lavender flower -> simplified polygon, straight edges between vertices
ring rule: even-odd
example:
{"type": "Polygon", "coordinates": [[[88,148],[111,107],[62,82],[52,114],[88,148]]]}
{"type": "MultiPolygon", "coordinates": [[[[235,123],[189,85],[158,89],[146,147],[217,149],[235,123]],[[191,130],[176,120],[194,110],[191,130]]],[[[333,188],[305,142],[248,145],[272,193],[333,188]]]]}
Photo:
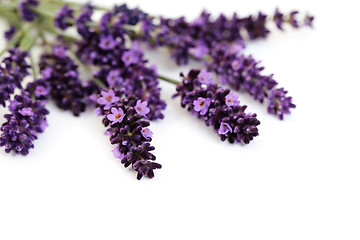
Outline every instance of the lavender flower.
{"type": "MultiPolygon", "coordinates": [[[[273,75],[266,76],[262,74],[264,68],[258,66],[259,62],[255,61],[251,56],[240,55],[229,53],[227,44],[219,44],[211,50],[211,54],[212,60],[207,63],[209,71],[213,71],[219,76],[220,80],[223,84],[227,84],[236,90],[243,90],[249,93],[256,100],[262,103],[266,100],[269,104],[269,113],[273,113],[279,116],[280,119],[283,119],[283,114],[290,114],[290,108],[295,108],[295,105],[291,103],[292,99],[291,97],[285,97],[289,103],[287,105],[286,111],[274,110],[273,103],[273,98],[270,93],[275,90],[278,83],[273,79],[273,75]]],[[[285,90],[283,94],[287,93],[285,90]]]]}
{"type": "Polygon", "coordinates": [[[67,28],[72,26],[72,24],[70,20],[73,20],[74,16],[74,10],[70,8],[69,7],[68,5],[64,5],[56,14],[55,18],[54,23],[55,26],[62,30],[66,30],[67,28]]]}
{"type": "Polygon", "coordinates": [[[14,26],[10,26],[10,27],[4,34],[5,39],[8,41],[10,41],[15,34],[17,30],[14,26]]]}
{"type": "Polygon", "coordinates": [[[111,114],[108,114],[107,117],[111,122],[111,124],[121,123],[122,122],[124,117],[125,117],[124,111],[120,108],[118,109],[114,107],[112,108],[111,109],[111,114]]]}
{"type": "Polygon", "coordinates": [[[152,137],[153,136],[153,132],[148,128],[142,128],[141,133],[142,134],[144,138],[148,139],[152,137]]]}
{"type": "Polygon", "coordinates": [[[20,51],[18,48],[13,48],[8,51],[9,55],[8,57],[4,58],[2,64],[0,64],[0,104],[5,107],[6,101],[10,99],[11,94],[13,94],[16,88],[22,88],[21,83],[25,76],[29,75],[28,70],[29,66],[26,61],[27,56],[28,58],[28,53],[24,51],[20,51]]]}
{"type": "Polygon", "coordinates": [[[120,99],[119,97],[115,96],[115,94],[114,90],[110,89],[109,91],[101,91],[101,97],[98,98],[97,103],[104,106],[105,111],[106,110],[110,109],[114,102],[118,102],[120,99]]]}
{"type": "Polygon", "coordinates": [[[207,71],[204,68],[199,74],[198,79],[199,77],[199,82],[203,84],[208,84],[213,83],[213,80],[211,79],[212,77],[212,73],[207,71]]]}
{"type": "Polygon", "coordinates": [[[135,109],[140,100],[133,96],[125,97],[120,91],[116,91],[116,96],[121,99],[112,103],[111,111],[104,108],[104,105],[98,105],[98,111],[104,116],[103,123],[107,128],[106,135],[110,136],[110,140],[113,145],[117,145],[113,152],[115,157],[119,158],[125,167],[132,166],[133,169],[138,172],[137,179],[141,179],[144,175],[150,178],[154,177],[154,170],[162,168],[160,164],[152,162],[157,158],[150,152],[156,148],[150,145],[152,133],[147,127],[151,124],[149,122],[144,120],[142,115],[138,114],[135,109]]]}
{"type": "MultiPolygon", "coordinates": [[[[71,110],[75,116],[79,116],[82,111],[83,113],[89,104],[88,97],[99,92],[98,87],[92,82],[88,82],[87,84],[83,84],[79,78],[78,67],[71,58],[67,56],[65,46],[55,46],[53,49],[53,53],[42,54],[39,65],[43,78],[35,82],[48,90],[50,96],[55,102],[58,107],[64,110],[71,110]]],[[[36,86],[31,86],[30,92],[35,94],[36,86]]],[[[37,94],[40,99],[44,96],[37,94]]]]}
{"type": "MultiPolygon", "coordinates": [[[[143,101],[148,102],[148,107],[151,111],[147,114],[147,118],[151,120],[162,119],[164,116],[162,112],[166,106],[165,102],[160,97],[160,93],[161,89],[158,87],[159,83],[156,70],[153,66],[149,67],[146,65],[147,61],[144,57],[143,51],[133,42],[133,46],[130,48],[125,47],[125,34],[128,32],[124,30],[123,25],[134,23],[137,15],[140,22],[146,16],[138,16],[139,10],[130,11],[125,5],[119,7],[115,7],[113,11],[105,13],[98,24],[98,28],[88,28],[89,24],[84,24],[91,22],[91,10],[83,10],[83,17],[78,18],[77,28],[83,39],[78,43],[77,54],[81,60],[90,66],[94,66],[98,70],[94,71],[94,77],[100,80],[108,87],[113,87],[119,89],[124,95],[134,95],[143,101]]],[[[96,24],[92,21],[90,25],[96,24]]]]}
{"type": "Polygon", "coordinates": [[[9,106],[10,114],[6,114],[5,117],[7,121],[0,127],[2,133],[0,137],[0,147],[5,147],[5,151],[8,153],[13,151],[17,154],[27,155],[30,149],[34,147],[33,141],[37,139],[37,133],[42,133],[45,129],[47,125],[46,116],[49,112],[44,108],[44,103],[38,100],[33,101],[29,93],[23,90],[22,95],[16,95],[14,99],[9,106]]]}
{"type": "Polygon", "coordinates": [[[272,114],[276,114],[282,121],[283,119],[283,115],[286,114],[290,114],[290,109],[296,107],[296,105],[292,103],[292,97],[286,96],[287,92],[283,88],[277,89],[273,88],[270,92],[268,99],[269,99],[268,112],[272,114]]]}
{"type": "Polygon", "coordinates": [[[195,111],[200,113],[200,115],[205,115],[208,111],[211,101],[212,100],[208,98],[204,98],[200,97],[193,101],[194,109],[195,111]]]}
{"type": "Polygon", "coordinates": [[[150,111],[151,110],[147,107],[148,103],[145,101],[138,100],[135,107],[135,111],[138,112],[136,113],[142,116],[146,116],[150,111]]]}
{"type": "Polygon", "coordinates": [[[236,105],[228,106],[226,103],[226,97],[230,95],[230,90],[222,88],[215,84],[204,85],[199,82],[199,70],[191,70],[186,77],[182,75],[183,79],[183,83],[177,86],[177,93],[174,97],[181,96],[181,106],[187,108],[191,113],[204,120],[207,126],[212,126],[214,130],[220,137],[222,141],[228,140],[231,143],[241,143],[248,144],[254,137],[258,136],[258,131],[257,127],[260,123],[257,119],[255,114],[247,114],[244,112],[247,106],[236,105]]]}
{"type": "Polygon", "coordinates": [[[39,5],[39,1],[37,0],[21,0],[19,4],[19,8],[20,14],[22,19],[28,22],[30,22],[34,20],[36,16],[36,15],[31,9],[31,7],[35,7],[39,5]]]}
{"type": "Polygon", "coordinates": [[[138,62],[138,59],[137,54],[130,50],[123,52],[122,58],[121,58],[124,63],[125,66],[130,66],[128,65],[134,64],[138,62]]]}

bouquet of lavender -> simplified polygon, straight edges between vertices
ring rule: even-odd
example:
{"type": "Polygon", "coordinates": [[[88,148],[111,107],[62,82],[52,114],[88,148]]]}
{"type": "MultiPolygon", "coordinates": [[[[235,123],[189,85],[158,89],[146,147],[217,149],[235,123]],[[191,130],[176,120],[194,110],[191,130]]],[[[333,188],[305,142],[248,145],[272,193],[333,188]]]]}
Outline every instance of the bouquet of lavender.
{"type": "Polygon", "coordinates": [[[266,38],[270,32],[268,25],[273,23],[280,31],[287,25],[294,28],[312,25],[314,17],[306,14],[301,21],[296,10],[284,15],[277,8],[274,15],[269,17],[261,12],[243,18],[235,14],[231,18],[221,15],[215,18],[205,11],[194,21],[187,21],[184,17],[172,19],[151,15],[137,8],[131,9],[124,5],[108,9],[90,4],[83,5],[73,2],[64,2],[60,0],[5,0],[0,3],[0,16],[9,22],[9,30],[4,33],[8,43],[0,53],[0,57],[4,55],[0,64],[0,106],[9,108],[9,114],[5,115],[6,122],[0,127],[0,147],[4,147],[6,152],[27,155],[34,144],[38,134],[44,132],[47,126],[46,117],[49,113],[46,107],[48,101],[52,101],[61,109],[70,111],[77,117],[88,108],[94,108],[97,115],[102,117],[102,122],[106,129],[105,133],[114,147],[113,154],[126,167],[130,167],[137,172],[137,178],[154,177],[154,170],[162,167],[151,152],[155,149],[151,144],[153,133],[150,129],[150,122],[163,119],[166,103],[161,98],[160,80],[175,84],[174,97],[180,97],[182,107],[212,128],[222,141],[226,140],[230,143],[248,144],[259,135],[257,115],[246,111],[247,106],[240,104],[239,97],[233,91],[250,94],[257,101],[267,103],[268,113],[277,115],[281,120],[295,107],[287,91],[278,86],[272,75],[263,75],[264,68],[251,56],[245,55],[243,51],[247,42],[259,38],[266,38]],[[203,69],[193,69],[187,74],[180,73],[180,80],[171,79],[158,73],[155,66],[150,66],[142,51],[144,47],[166,47],[177,64],[181,65],[188,64],[190,58],[203,62],[203,69]],[[33,59],[32,50],[34,46],[42,47],[41,59],[33,59]],[[79,73],[80,68],[88,74],[87,79],[82,79],[79,73]],[[93,16],[95,12],[101,12],[101,18],[97,22],[93,16]],[[67,28],[76,28],[76,34],[68,34],[67,28]],[[32,76],[32,80],[25,85],[23,79],[32,76]],[[227,85],[231,90],[222,86],[227,85]]]}

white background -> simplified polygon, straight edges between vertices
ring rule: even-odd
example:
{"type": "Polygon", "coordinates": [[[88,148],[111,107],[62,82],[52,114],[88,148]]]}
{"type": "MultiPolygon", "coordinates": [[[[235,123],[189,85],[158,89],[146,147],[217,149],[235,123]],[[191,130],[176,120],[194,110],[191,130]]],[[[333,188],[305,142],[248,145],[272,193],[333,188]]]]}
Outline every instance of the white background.
{"type": "MultiPolygon", "coordinates": [[[[41,239],[107,239],[168,239],[274,239],[278,240],[301,239],[342,239],[351,240],[360,239],[360,210],[359,97],[359,24],[358,9],[353,1],[193,1],[187,0],[179,1],[133,0],[129,5],[133,7],[137,5],[154,15],[161,14],[170,17],[185,15],[192,20],[204,8],[215,14],[222,12],[229,14],[236,11],[243,16],[261,10],[271,14],[277,5],[283,11],[294,9],[310,12],[316,16],[314,29],[288,30],[284,33],[276,31],[267,39],[248,43],[247,52],[262,60],[267,73],[275,73],[275,79],[291,93],[298,107],[283,122],[266,113],[266,107],[254,101],[246,93],[240,93],[241,103],[249,105],[248,110],[257,113],[262,123],[259,128],[261,134],[249,145],[245,146],[222,143],[214,132],[179,106],[179,99],[171,100],[175,87],[167,83],[162,83],[163,97],[168,103],[165,120],[153,123],[155,155],[164,168],[155,172],[155,178],[137,181],[135,172],[124,168],[111,152],[112,147],[105,135],[100,119],[90,110],[78,118],[60,110],[50,103],[49,127],[35,143],[36,147],[27,157],[8,155],[1,150],[0,155],[0,240],[41,239]]],[[[200,65],[195,63],[187,67],[179,68],[170,61],[165,51],[148,53],[152,62],[158,65],[159,72],[176,78],[180,72],[200,65]]],[[[0,30],[5,30],[5,25],[1,21],[0,30]]],[[[106,0],[106,4],[110,6],[113,1],[106,0]]],[[[0,108],[1,116],[6,112],[0,108]]],[[[6,43],[1,39],[1,47],[6,43]]],[[[0,123],[6,121],[0,117],[0,123]]]]}

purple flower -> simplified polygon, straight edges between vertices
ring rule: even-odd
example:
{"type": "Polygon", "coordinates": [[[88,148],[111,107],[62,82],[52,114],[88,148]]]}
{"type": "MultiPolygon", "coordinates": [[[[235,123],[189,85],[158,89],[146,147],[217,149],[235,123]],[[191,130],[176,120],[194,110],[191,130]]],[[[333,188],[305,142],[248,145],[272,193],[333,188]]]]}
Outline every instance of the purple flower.
{"type": "Polygon", "coordinates": [[[27,155],[30,149],[34,147],[33,141],[37,139],[37,133],[42,133],[47,125],[46,119],[46,115],[49,113],[47,109],[45,109],[43,102],[36,100],[34,101],[32,100],[29,92],[23,91],[20,95],[16,95],[9,106],[10,114],[5,114],[6,121],[0,128],[1,133],[0,138],[0,147],[5,147],[5,151],[10,154],[11,150],[17,154],[27,155]]]}
{"type": "Polygon", "coordinates": [[[101,96],[102,97],[98,98],[97,103],[104,106],[104,109],[110,109],[113,103],[119,101],[120,99],[120,98],[116,96],[114,90],[110,89],[109,88],[108,92],[105,91],[101,91],[101,96]]]}
{"type": "Polygon", "coordinates": [[[114,48],[117,44],[116,40],[110,35],[105,35],[107,36],[101,36],[100,39],[99,47],[104,50],[110,50],[114,48]]]}
{"type": "Polygon", "coordinates": [[[205,55],[209,53],[209,48],[204,44],[199,44],[197,45],[193,48],[191,48],[189,49],[189,53],[195,57],[195,58],[202,59],[205,55]]]}
{"type": "MultiPolygon", "coordinates": [[[[123,115],[127,116],[115,125],[112,119],[111,115],[110,110],[106,110],[103,105],[99,105],[100,111],[104,116],[102,123],[107,127],[106,135],[110,137],[111,144],[118,146],[112,151],[115,157],[120,158],[122,164],[126,167],[131,166],[138,173],[136,178],[140,180],[144,175],[150,178],[154,177],[154,170],[162,168],[160,164],[153,162],[156,158],[151,152],[156,148],[150,145],[151,140],[151,131],[146,128],[151,124],[147,121],[143,119],[145,118],[135,112],[136,106],[139,101],[135,96],[130,96],[121,99],[113,105],[117,106],[111,109],[112,115],[122,111],[123,115]]],[[[116,96],[121,96],[120,91],[116,91],[116,96]]]]}
{"type": "Polygon", "coordinates": [[[118,109],[114,107],[112,108],[111,109],[112,114],[107,115],[107,117],[112,123],[113,124],[122,122],[125,115],[123,110],[120,108],[118,108],[118,109]]]}
{"type": "Polygon", "coordinates": [[[232,133],[233,131],[231,127],[228,123],[221,122],[220,127],[218,131],[219,134],[224,135],[229,132],[232,133]]]}
{"type": "Polygon", "coordinates": [[[240,104],[240,101],[238,100],[238,96],[235,94],[231,92],[227,95],[226,94],[225,101],[226,105],[229,107],[236,106],[240,104]]]}
{"type": "Polygon", "coordinates": [[[123,79],[120,74],[121,74],[120,70],[111,70],[107,76],[107,82],[109,85],[110,86],[114,86],[114,87],[119,85],[123,80],[123,79]]]}
{"type": "Polygon", "coordinates": [[[151,138],[153,136],[153,132],[148,128],[142,128],[141,131],[141,133],[145,139],[151,138]]]}
{"type": "MultiPolygon", "coordinates": [[[[267,109],[269,113],[277,114],[278,110],[275,110],[273,100],[271,96],[278,84],[273,78],[273,75],[264,75],[263,73],[264,67],[259,66],[260,62],[255,60],[252,56],[229,54],[226,50],[228,46],[227,44],[220,44],[212,49],[211,53],[212,59],[208,64],[208,70],[216,73],[224,84],[227,84],[236,90],[244,90],[254,97],[254,99],[262,103],[265,101],[271,102],[271,107],[267,109]],[[235,62],[237,66],[242,66],[240,67],[233,67],[235,62]]],[[[287,110],[296,106],[295,105],[291,105],[287,110]]],[[[289,114],[289,111],[285,112],[289,114]]]]}
{"type": "Polygon", "coordinates": [[[42,96],[46,96],[50,93],[49,92],[44,86],[38,85],[40,86],[37,86],[34,92],[36,97],[38,97],[38,98],[42,96]]]}
{"type": "Polygon", "coordinates": [[[233,70],[236,71],[237,71],[241,68],[243,63],[239,59],[235,59],[231,64],[233,70]]]}
{"type": "Polygon", "coordinates": [[[47,67],[41,71],[41,76],[42,74],[43,79],[47,80],[47,79],[51,78],[51,77],[53,70],[51,67],[47,67]]]}
{"type": "Polygon", "coordinates": [[[53,49],[54,56],[58,57],[59,58],[65,58],[66,56],[66,50],[64,46],[58,45],[59,46],[55,46],[53,49]]]}
{"type": "Polygon", "coordinates": [[[198,99],[193,102],[194,108],[194,109],[196,112],[200,112],[201,115],[205,115],[207,112],[210,105],[211,101],[209,98],[205,98],[199,97],[198,99]]]}
{"type": "Polygon", "coordinates": [[[68,5],[64,5],[56,14],[54,22],[54,25],[62,30],[66,30],[68,27],[72,26],[72,23],[68,20],[73,20],[74,16],[73,17],[74,10],[70,8],[69,7],[68,5]]]}
{"type": "Polygon", "coordinates": [[[16,48],[8,50],[9,56],[3,59],[2,63],[0,63],[0,105],[6,106],[6,101],[10,99],[11,96],[14,92],[16,88],[23,89],[21,84],[24,78],[29,74],[28,70],[30,66],[28,65],[26,60],[28,56],[28,52],[22,51],[16,48]]]}
{"type": "Polygon", "coordinates": [[[300,12],[296,11],[291,11],[289,17],[289,22],[291,26],[295,28],[299,28],[299,24],[296,18],[296,15],[300,12]]]}
{"type": "MultiPolygon", "coordinates": [[[[66,49],[63,45],[58,45],[53,48],[53,53],[46,53],[41,56],[39,64],[40,70],[43,75],[43,79],[38,79],[42,81],[37,85],[41,85],[49,90],[49,95],[59,108],[66,110],[70,110],[75,116],[79,116],[91,103],[88,98],[91,95],[100,91],[98,87],[91,81],[84,83],[79,79],[78,68],[77,64],[72,59],[66,55],[66,49]]],[[[34,94],[36,87],[35,85],[30,92],[34,94]]],[[[44,96],[38,98],[42,100],[44,96]]]]}
{"type": "Polygon", "coordinates": [[[123,56],[121,57],[123,58],[121,58],[125,65],[126,66],[130,66],[128,65],[134,64],[138,62],[138,58],[136,54],[131,50],[127,50],[129,51],[124,52],[123,56]]]}
{"type": "Polygon", "coordinates": [[[30,116],[30,117],[34,115],[34,114],[31,108],[23,108],[18,111],[22,116],[30,116]]]}
{"type": "Polygon", "coordinates": [[[123,159],[125,156],[124,154],[119,151],[119,146],[115,147],[112,151],[114,155],[115,158],[123,159]]]}
{"type": "Polygon", "coordinates": [[[305,17],[304,24],[306,26],[313,27],[314,16],[308,14],[307,13],[305,17]]]}
{"type": "Polygon", "coordinates": [[[183,79],[183,83],[177,86],[177,93],[173,97],[180,96],[181,98],[181,103],[182,107],[187,108],[189,112],[196,115],[198,118],[203,120],[207,126],[212,126],[214,130],[220,137],[222,141],[228,140],[231,143],[241,143],[248,144],[254,137],[259,136],[257,126],[261,123],[256,119],[257,115],[255,114],[245,113],[247,106],[242,106],[238,105],[230,106],[226,105],[226,96],[229,96],[230,90],[222,88],[215,84],[206,85],[206,86],[200,84],[198,77],[200,70],[191,70],[187,76],[182,75],[183,79]],[[203,100],[206,99],[210,103],[204,114],[199,113],[199,104],[197,100],[206,101],[203,100]],[[193,104],[196,100],[198,104],[193,104]]]}
{"type": "Polygon", "coordinates": [[[10,41],[15,34],[17,30],[14,26],[10,26],[10,27],[4,34],[5,39],[8,41],[10,41]]]}
{"type": "Polygon", "coordinates": [[[37,0],[21,0],[20,4],[19,2],[19,7],[21,18],[26,21],[29,22],[33,21],[35,19],[36,15],[30,8],[33,7],[35,7],[39,5],[39,1],[37,0]]]}
{"type": "Polygon", "coordinates": [[[278,119],[283,120],[283,115],[286,114],[290,114],[290,109],[296,107],[296,105],[292,103],[292,97],[288,96],[286,96],[288,92],[286,91],[282,88],[278,89],[274,88],[270,92],[268,99],[269,99],[268,112],[271,114],[275,114],[280,118],[278,119]]]}
{"type": "Polygon", "coordinates": [[[135,110],[139,115],[144,116],[150,112],[150,109],[146,106],[149,104],[145,101],[138,100],[136,103],[135,110]]]}
{"type": "Polygon", "coordinates": [[[284,16],[280,11],[278,8],[276,8],[273,19],[278,29],[283,30],[282,24],[284,23],[284,16]]]}
{"type": "Polygon", "coordinates": [[[198,76],[199,80],[200,83],[205,84],[209,84],[214,82],[211,80],[212,74],[211,72],[207,72],[207,71],[203,69],[203,71],[202,69],[198,76]]]}

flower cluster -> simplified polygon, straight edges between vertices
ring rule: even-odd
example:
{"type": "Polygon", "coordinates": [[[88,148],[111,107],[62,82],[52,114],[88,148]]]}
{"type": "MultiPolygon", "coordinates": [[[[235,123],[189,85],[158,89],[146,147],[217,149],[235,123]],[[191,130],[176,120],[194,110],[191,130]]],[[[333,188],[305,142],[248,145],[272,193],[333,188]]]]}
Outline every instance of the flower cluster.
{"type": "Polygon", "coordinates": [[[280,119],[283,119],[283,115],[290,113],[290,108],[295,108],[295,105],[291,103],[292,98],[285,96],[287,92],[276,88],[278,83],[273,79],[273,75],[263,75],[262,72],[265,68],[259,66],[259,62],[255,61],[252,56],[247,56],[229,51],[229,46],[226,44],[219,44],[211,50],[211,61],[207,62],[208,70],[216,73],[223,84],[227,84],[236,90],[243,90],[252,95],[255,100],[262,102],[266,99],[269,103],[268,112],[274,114],[278,115],[280,119]],[[275,106],[285,106],[283,107],[274,107],[274,101],[276,102],[275,106]]]}
{"type": "Polygon", "coordinates": [[[10,41],[13,37],[15,34],[17,30],[14,26],[10,26],[10,27],[4,34],[5,39],[8,41],[10,41]]]}
{"type": "Polygon", "coordinates": [[[64,5],[57,13],[54,20],[54,25],[60,29],[62,30],[66,30],[67,28],[72,26],[72,21],[74,17],[74,10],[70,8],[69,7],[68,5],[64,5]]]}
{"type": "MultiPolygon", "coordinates": [[[[123,27],[124,24],[131,23],[135,23],[137,18],[139,20],[143,18],[139,16],[135,18],[133,15],[138,11],[124,10],[125,6],[115,7],[114,11],[105,13],[101,19],[98,26],[98,31],[88,28],[88,31],[80,31],[81,27],[78,22],[78,33],[87,32],[87,37],[84,35],[82,40],[78,44],[77,54],[81,60],[90,65],[96,66],[98,70],[94,72],[94,77],[100,80],[108,87],[113,87],[118,88],[124,95],[134,95],[140,99],[148,102],[150,110],[146,117],[151,120],[162,119],[164,116],[162,112],[166,106],[165,102],[160,97],[160,91],[156,68],[148,66],[142,50],[134,41],[131,48],[125,47],[124,35],[126,32],[123,27]]],[[[83,9],[88,13],[83,15],[91,16],[91,9],[83,9]]],[[[85,21],[91,21],[91,17],[85,21]]],[[[87,27],[90,24],[82,24],[87,27]]]]}
{"type": "Polygon", "coordinates": [[[224,89],[211,82],[210,76],[205,71],[191,70],[187,76],[182,75],[183,79],[183,83],[177,86],[177,93],[174,97],[180,96],[182,107],[187,108],[191,113],[204,120],[207,126],[212,126],[215,131],[220,137],[222,141],[228,140],[231,143],[241,143],[248,144],[255,137],[259,135],[257,127],[260,123],[255,114],[245,113],[246,106],[241,106],[236,95],[232,93],[228,89],[224,89]],[[203,77],[199,77],[201,73],[203,77]]]}
{"type": "Polygon", "coordinates": [[[42,133],[45,129],[47,127],[46,116],[49,113],[44,106],[44,102],[37,100],[33,101],[30,94],[24,90],[21,95],[16,95],[14,99],[10,101],[9,109],[11,113],[4,115],[7,121],[2,125],[0,129],[2,133],[0,137],[0,147],[5,147],[5,151],[8,153],[12,151],[18,154],[26,155],[29,153],[29,149],[34,148],[33,141],[37,139],[37,133],[42,133]]]}
{"type": "Polygon", "coordinates": [[[39,1],[37,0],[21,0],[19,4],[19,8],[21,17],[24,21],[30,22],[34,20],[36,16],[36,15],[32,9],[31,8],[39,5],[39,1]]]}
{"type": "Polygon", "coordinates": [[[13,94],[16,88],[22,88],[21,83],[24,77],[28,75],[28,68],[30,67],[26,61],[27,56],[28,58],[28,52],[22,51],[17,48],[13,48],[8,51],[9,55],[8,57],[4,58],[2,63],[0,66],[0,104],[4,106],[6,101],[10,99],[10,95],[13,94]]]}
{"type": "Polygon", "coordinates": [[[126,167],[131,166],[134,170],[138,172],[137,178],[140,180],[144,175],[150,178],[154,177],[154,169],[161,169],[161,165],[155,162],[156,157],[150,152],[155,149],[150,143],[152,139],[152,132],[148,127],[150,123],[143,119],[150,110],[147,106],[147,102],[141,100],[134,96],[124,96],[121,92],[110,89],[106,91],[103,90],[97,101],[98,103],[98,107],[97,111],[99,115],[104,115],[103,124],[108,128],[105,133],[110,137],[111,144],[116,145],[113,151],[114,156],[120,159],[122,163],[126,167]]]}
{"type": "Polygon", "coordinates": [[[94,83],[90,82],[84,85],[79,78],[78,67],[70,57],[66,53],[66,47],[58,45],[53,48],[53,53],[42,54],[39,65],[41,71],[42,79],[37,80],[33,84],[29,86],[29,90],[40,100],[49,96],[53,99],[58,107],[64,110],[71,110],[75,116],[79,116],[81,112],[85,111],[86,107],[88,104],[87,98],[91,95],[98,92],[98,88],[94,83]]]}
{"type": "MultiPolygon", "coordinates": [[[[248,38],[251,40],[259,38],[266,38],[270,32],[267,26],[267,22],[271,19],[265,14],[260,11],[256,16],[251,15],[242,18],[234,14],[230,19],[222,14],[214,20],[211,19],[211,14],[205,11],[193,22],[187,22],[184,17],[176,19],[169,19],[161,18],[161,21],[154,31],[155,35],[155,41],[158,46],[165,46],[170,48],[172,56],[179,65],[187,64],[189,57],[193,56],[200,59],[207,54],[209,50],[220,42],[233,43],[244,46],[244,40],[248,38]],[[243,34],[245,31],[246,35],[243,34]]],[[[279,29],[283,30],[283,24],[286,23],[295,28],[302,26],[312,26],[313,16],[307,15],[301,24],[296,18],[297,11],[292,11],[287,18],[277,8],[276,10],[273,19],[279,29]]]]}

